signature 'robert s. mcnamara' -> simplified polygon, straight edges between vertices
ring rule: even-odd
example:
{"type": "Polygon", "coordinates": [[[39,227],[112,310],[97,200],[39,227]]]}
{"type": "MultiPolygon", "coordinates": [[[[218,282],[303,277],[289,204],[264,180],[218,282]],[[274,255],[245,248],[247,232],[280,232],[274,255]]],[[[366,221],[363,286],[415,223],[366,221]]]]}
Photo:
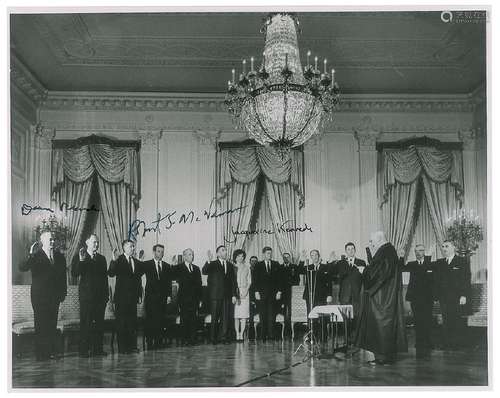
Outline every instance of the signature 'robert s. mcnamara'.
{"type": "MultiPolygon", "coordinates": [[[[81,207],[70,205],[64,201],[59,207],[60,211],[64,211],[64,210],[68,211],[93,212],[99,212],[100,210],[93,204],[89,207],[81,207]]],[[[46,211],[50,213],[56,212],[51,208],[45,207],[38,205],[31,205],[24,203],[21,207],[21,214],[24,216],[30,215],[34,211],[46,211]]]]}
{"type": "Polygon", "coordinates": [[[134,240],[138,237],[144,237],[148,232],[161,233],[161,230],[170,230],[174,225],[181,224],[191,224],[218,218],[228,214],[231,214],[240,211],[248,206],[246,205],[218,212],[216,208],[216,200],[212,199],[208,209],[203,210],[200,214],[192,210],[181,213],[176,210],[171,211],[163,215],[159,212],[156,217],[156,219],[147,224],[144,220],[136,219],[130,223],[128,231],[128,239],[134,240]]]}
{"type": "Polygon", "coordinates": [[[235,243],[238,235],[248,235],[269,234],[267,235],[277,234],[297,232],[313,232],[312,228],[306,223],[302,226],[297,226],[293,220],[288,220],[284,222],[276,224],[276,228],[261,228],[249,230],[240,230],[242,231],[235,230],[233,226],[231,228],[232,240],[224,237],[225,243],[235,243]]]}

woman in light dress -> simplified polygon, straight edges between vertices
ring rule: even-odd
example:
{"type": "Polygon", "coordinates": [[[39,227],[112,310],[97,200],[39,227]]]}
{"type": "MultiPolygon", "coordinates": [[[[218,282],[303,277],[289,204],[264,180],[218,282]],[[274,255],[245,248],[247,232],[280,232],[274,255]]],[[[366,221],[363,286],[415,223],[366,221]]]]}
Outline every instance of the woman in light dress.
{"type": "Polygon", "coordinates": [[[233,258],[236,268],[237,273],[236,274],[238,289],[239,294],[235,305],[234,312],[236,339],[239,342],[243,341],[243,336],[245,331],[247,320],[249,319],[250,305],[249,291],[251,284],[251,271],[249,265],[245,263],[246,255],[245,251],[241,249],[234,250],[233,258]]]}

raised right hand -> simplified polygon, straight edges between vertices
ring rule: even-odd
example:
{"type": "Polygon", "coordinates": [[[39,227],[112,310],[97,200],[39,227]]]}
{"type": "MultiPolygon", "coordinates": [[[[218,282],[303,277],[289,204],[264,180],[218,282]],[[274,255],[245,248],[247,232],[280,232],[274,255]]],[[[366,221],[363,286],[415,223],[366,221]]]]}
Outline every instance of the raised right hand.
{"type": "Polygon", "coordinates": [[[117,257],[117,255],[118,249],[114,248],[116,249],[113,249],[112,255],[112,259],[115,261],[117,257]]]}
{"type": "Polygon", "coordinates": [[[30,250],[30,254],[33,254],[35,251],[35,249],[38,245],[38,241],[36,241],[31,245],[30,250]]]}
{"type": "Polygon", "coordinates": [[[301,252],[299,260],[304,261],[305,261],[305,260],[307,256],[307,252],[304,248],[304,250],[301,251],[303,252],[301,252]]]}
{"type": "Polygon", "coordinates": [[[80,261],[83,261],[85,258],[85,254],[86,250],[83,246],[79,251],[79,255],[80,261]]]}
{"type": "Polygon", "coordinates": [[[259,301],[261,299],[260,294],[259,292],[255,292],[255,299],[259,301]]]}

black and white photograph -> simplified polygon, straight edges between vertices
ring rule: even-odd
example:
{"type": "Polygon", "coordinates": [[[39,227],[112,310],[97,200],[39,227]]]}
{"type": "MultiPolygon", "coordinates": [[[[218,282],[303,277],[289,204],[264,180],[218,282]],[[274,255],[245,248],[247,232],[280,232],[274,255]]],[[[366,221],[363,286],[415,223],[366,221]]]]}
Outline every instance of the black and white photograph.
{"type": "Polygon", "coordinates": [[[6,263],[10,391],[129,389],[253,391],[258,389],[309,388],[468,388],[487,389],[491,386],[489,309],[491,232],[489,92],[490,6],[460,7],[322,7],[245,8],[234,5],[230,8],[84,8],[8,8],[8,93],[10,160],[6,160],[8,174],[10,263],[6,263]]]}

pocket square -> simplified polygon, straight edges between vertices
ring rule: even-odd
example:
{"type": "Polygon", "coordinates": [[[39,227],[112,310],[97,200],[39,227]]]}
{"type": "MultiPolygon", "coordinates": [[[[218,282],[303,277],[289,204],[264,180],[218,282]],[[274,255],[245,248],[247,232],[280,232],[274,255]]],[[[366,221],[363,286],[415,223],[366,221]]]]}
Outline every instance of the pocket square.
{"type": "Polygon", "coordinates": [[[458,270],[460,268],[456,267],[451,268],[454,270],[458,270]]]}
{"type": "Polygon", "coordinates": [[[430,270],[425,271],[428,273],[432,273],[434,271],[430,270]]]}

